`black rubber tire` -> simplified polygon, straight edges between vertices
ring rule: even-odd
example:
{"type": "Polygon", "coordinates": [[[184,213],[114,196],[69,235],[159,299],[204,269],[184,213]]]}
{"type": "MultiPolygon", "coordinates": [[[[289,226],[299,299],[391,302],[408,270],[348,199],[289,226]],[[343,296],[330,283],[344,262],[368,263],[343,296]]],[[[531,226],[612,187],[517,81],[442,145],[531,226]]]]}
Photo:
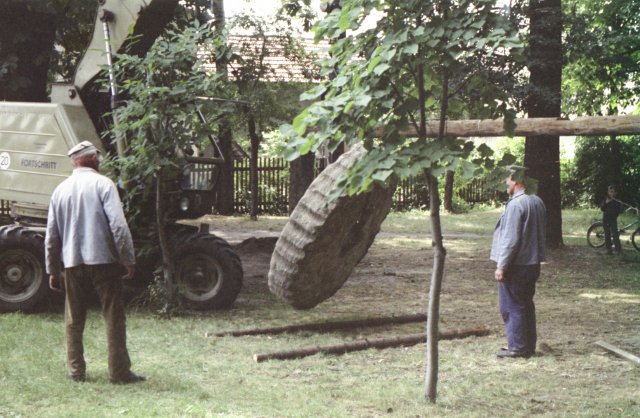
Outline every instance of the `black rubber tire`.
{"type": "Polygon", "coordinates": [[[44,237],[41,233],[22,227],[14,225],[0,226],[0,312],[13,312],[18,311],[31,312],[40,306],[49,292],[48,283],[44,261],[44,237]]]}
{"type": "Polygon", "coordinates": [[[178,290],[183,306],[190,309],[201,310],[217,310],[230,308],[235,301],[242,287],[243,275],[243,270],[241,262],[238,256],[226,241],[214,235],[196,232],[180,240],[177,244],[175,253],[176,279],[178,290]]]}
{"type": "Polygon", "coordinates": [[[640,227],[636,229],[631,236],[631,240],[632,244],[636,250],[636,251],[640,251],[640,227]]]}
{"type": "Polygon", "coordinates": [[[587,240],[589,245],[594,248],[600,248],[604,247],[605,243],[604,231],[603,222],[595,222],[588,228],[587,235],[587,240]]]}

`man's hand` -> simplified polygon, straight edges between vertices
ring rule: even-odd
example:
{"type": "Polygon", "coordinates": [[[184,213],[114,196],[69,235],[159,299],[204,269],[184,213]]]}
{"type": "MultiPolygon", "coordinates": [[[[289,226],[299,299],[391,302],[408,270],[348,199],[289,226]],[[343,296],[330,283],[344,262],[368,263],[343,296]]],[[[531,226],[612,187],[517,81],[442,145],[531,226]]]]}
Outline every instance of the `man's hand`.
{"type": "Polygon", "coordinates": [[[497,269],[496,269],[494,274],[495,278],[496,281],[500,282],[504,282],[505,279],[504,270],[499,268],[497,269]]]}
{"type": "Polygon", "coordinates": [[[60,274],[51,274],[49,278],[49,285],[50,289],[56,292],[62,293],[63,289],[61,285],[60,274]]]}
{"type": "Polygon", "coordinates": [[[135,273],[135,265],[128,265],[130,266],[126,266],[127,271],[125,275],[121,278],[124,280],[132,280],[135,273]]]}

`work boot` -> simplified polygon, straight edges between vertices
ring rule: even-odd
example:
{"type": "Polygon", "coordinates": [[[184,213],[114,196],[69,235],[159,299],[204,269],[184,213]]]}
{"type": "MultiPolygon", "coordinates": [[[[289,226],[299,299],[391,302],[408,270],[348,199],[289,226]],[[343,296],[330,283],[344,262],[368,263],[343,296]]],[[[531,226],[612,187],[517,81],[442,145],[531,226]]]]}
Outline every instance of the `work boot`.
{"type": "Polygon", "coordinates": [[[120,378],[112,379],[111,378],[111,382],[115,384],[127,384],[136,383],[144,381],[146,381],[146,377],[142,376],[143,375],[138,375],[131,371],[130,371],[124,376],[120,378]]]}
{"type": "Polygon", "coordinates": [[[77,375],[67,375],[67,379],[72,381],[75,382],[85,382],[86,380],[86,376],[83,374],[79,374],[77,375]]]}

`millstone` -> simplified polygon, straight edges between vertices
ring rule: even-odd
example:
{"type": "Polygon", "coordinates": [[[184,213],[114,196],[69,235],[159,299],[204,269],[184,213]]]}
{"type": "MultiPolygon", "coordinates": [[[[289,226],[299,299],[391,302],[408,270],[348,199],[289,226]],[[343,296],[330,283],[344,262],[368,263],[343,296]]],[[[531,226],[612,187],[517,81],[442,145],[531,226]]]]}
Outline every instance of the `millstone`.
{"type": "Polygon", "coordinates": [[[354,196],[342,196],[327,205],[327,196],[337,182],[345,175],[348,170],[366,151],[361,145],[342,155],[336,162],[330,165],[314,180],[293,211],[276,244],[271,260],[268,281],[270,290],[277,296],[299,310],[311,308],[335,294],[344,284],[361,258],[366,254],[390,209],[395,185],[386,188],[376,185],[372,191],[354,196]]]}

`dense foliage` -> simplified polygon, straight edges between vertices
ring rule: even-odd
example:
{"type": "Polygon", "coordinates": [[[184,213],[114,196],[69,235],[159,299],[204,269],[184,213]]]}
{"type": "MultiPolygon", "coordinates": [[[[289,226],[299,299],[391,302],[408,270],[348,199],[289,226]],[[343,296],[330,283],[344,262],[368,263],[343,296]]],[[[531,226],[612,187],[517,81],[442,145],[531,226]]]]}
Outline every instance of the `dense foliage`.
{"type": "MultiPolygon", "coordinates": [[[[568,28],[565,43],[568,57],[563,76],[563,108],[566,113],[595,115],[599,114],[612,115],[632,112],[640,102],[640,35],[640,0],[574,0],[566,3],[568,28]]],[[[640,162],[638,150],[640,143],[638,137],[613,137],[578,138],[574,161],[568,165],[563,186],[563,206],[585,206],[597,204],[605,196],[607,184],[618,184],[620,199],[638,205],[640,201],[638,193],[640,189],[640,162]]]]}
{"type": "MultiPolygon", "coordinates": [[[[470,173],[475,169],[464,162],[473,148],[472,144],[450,138],[437,141],[424,136],[426,119],[440,117],[442,103],[447,101],[446,119],[451,114],[473,114],[480,117],[512,116],[507,105],[509,96],[492,81],[492,70],[506,67],[508,51],[515,53],[520,41],[509,21],[493,9],[493,1],[409,2],[394,2],[359,0],[344,2],[317,25],[316,38],[331,40],[331,57],[324,60],[323,73],[327,80],[305,95],[303,99],[316,101],[297,117],[292,125],[283,129],[291,139],[286,155],[290,160],[326,145],[332,152],[342,143],[352,146],[362,141],[370,151],[353,169],[349,180],[342,183],[342,190],[353,193],[369,189],[375,181],[383,182],[393,174],[403,177],[419,174],[425,169],[438,176],[462,163],[470,173]],[[410,126],[414,127],[420,138],[406,139],[402,132],[410,126]],[[364,25],[374,20],[370,28],[364,25]]],[[[478,161],[483,161],[492,150],[481,146],[478,161]]]]}
{"type": "Polygon", "coordinates": [[[640,152],[640,137],[635,136],[611,137],[584,137],[578,138],[575,159],[569,171],[563,193],[563,202],[565,206],[587,207],[599,204],[605,198],[607,185],[616,185],[618,189],[618,197],[623,201],[636,206],[640,205],[640,152]]]}
{"type": "Polygon", "coordinates": [[[563,108],[565,113],[588,114],[615,114],[628,112],[629,108],[640,103],[640,35],[640,0],[571,0],[566,3],[568,27],[564,44],[567,52],[567,57],[563,77],[563,108]]]}
{"type": "MultiPolygon", "coordinates": [[[[119,123],[114,128],[116,136],[125,137],[132,152],[116,160],[118,170],[128,182],[129,197],[142,193],[147,194],[154,189],[153,184],[161,171],[175,169],[183,150],[200,145],[206,138],[207,128],[197,119],[197,112],[206,107],[206,113],[214,118],[234,111],[224,102],[212,103],[197,97],[223,97],[225,83],[220,82],[218,73],[207,73],[198,53],[203,46],[203,39],[210,32],[208,26],[197,24],[181,31],[170,30],[156,41],[144,57],[123,54],[118,57],[116,78],[120,80],[125,102],[115,111],[119,123]]],[[[229,53],[222,48],[218,48],[218,53],[229,53]]]]}

